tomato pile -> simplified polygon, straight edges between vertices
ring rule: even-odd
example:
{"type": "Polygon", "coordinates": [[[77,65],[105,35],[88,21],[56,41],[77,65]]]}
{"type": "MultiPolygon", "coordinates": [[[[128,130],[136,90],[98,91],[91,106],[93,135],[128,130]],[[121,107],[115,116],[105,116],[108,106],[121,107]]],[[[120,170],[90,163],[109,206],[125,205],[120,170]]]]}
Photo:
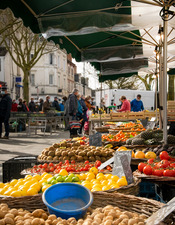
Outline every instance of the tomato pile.
{"type": "Polygon", "coordinates": [[[65,160],[65,163],[59,162],[58,164],[48,163],[50,164],[46,163],[32,166],[34,167],[33,168],[26,170],[31,173],[36,173],[41,174],[45,172],[47,173],[51,173],[56,174],[60,172],[60,170],[64,169],[68,172],[75,172],[90,171],[88,170],[92,167],[96,167],[97,168],[101,165],[101,161],[98,160],[94,163],[90,163],[89,161],[85,161],[85,163],[76,163],[73,159],[70,163],[68,160],[65,160]]]}
{"type": "Polygon", "coordinates": [[[154,159],[150,159],[146,162],[148,163],[142,163],[144,162],[139,163],[138,168],[139,171],[147,175],[163,176],[170,177],[175,177],[175,158],[171,158],[167,152],[166,151],[162,151],[159,156],[161,161],[157,161],[154,159]]]}

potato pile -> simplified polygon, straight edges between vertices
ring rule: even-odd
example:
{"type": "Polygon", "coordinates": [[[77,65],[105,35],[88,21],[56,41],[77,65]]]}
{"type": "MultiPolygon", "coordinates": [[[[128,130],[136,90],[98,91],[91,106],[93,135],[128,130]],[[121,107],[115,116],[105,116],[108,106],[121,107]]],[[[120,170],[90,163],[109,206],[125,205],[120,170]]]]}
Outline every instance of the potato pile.
{"type": "Polygon", "coordinates": [[[45,211],[41,209],[38,209],[34,210],[31,214],[29,211],[21,209],[9,209],[7,205],[7,204],[2,203],[1,205],[0,203],[0,225],[15,225],[13,224],[20,225],[100,225],[98,224],[105,225],[142,225],[146,224],[144,222],[146,218],[146,216],[142,214],[140,215],[136,213],[132,213],[127,211],[121,211],[118,207],[114,207],[109,205],[103,208],[97,208],[94,210],[89,210],[84,219],[79,219],[78,221],[74,218],[73,217],[66,220],[59,217],[58,218],[54,215],[48,215],[45,211]]]}
{"type": "Polygon", "coordinates": [[[50,147],[43,150],[41,155],[38,156],[39,161],[40,160],[55,161],[61,161],[70,160],[68,161],[74,160],[78,162],[83,162],[87,160],[91,162],[95,162],[97,160],[101,160],[99,161],[104,162],[108,159],[112,157],[115,151],[113,149],[101,147],[89,146],[85,145],[81,145],[78,143],[72,143],[74,144],[68,143],[64,143],[60,144],[54,144],[50,147]]]}

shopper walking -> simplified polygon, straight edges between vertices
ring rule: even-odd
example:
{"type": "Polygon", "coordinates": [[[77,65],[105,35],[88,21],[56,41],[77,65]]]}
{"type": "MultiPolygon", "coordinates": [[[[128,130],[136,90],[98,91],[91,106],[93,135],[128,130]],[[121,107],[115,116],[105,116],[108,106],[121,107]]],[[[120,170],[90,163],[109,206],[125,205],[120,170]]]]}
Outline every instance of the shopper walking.
{"type": "Polygon", "coordinates": [[[9,121],[10,115],[12,104],[12,100],[7,92],[7,87],[2,87],[0,95],[0,138],[7,139],[9,138],[9,121]],[[5,129],[5,134],[2,138],[2,123],[4,123],[5,129]]]}
{"type": "Polygon", "coordinates": [[[31,102],[30,100],[29,105],[28,107],[30,112],[36,112],[36,106],[35,105],[34,98],[31,98],[31,102]]]}
{"type": "Polygon", "coordinates": [[[65,129],[64,128],[65,131],[69,130],[69,99],[65,96],[63,97],[64,103],[64,115],[65,129]]]}
{"type": "Polygon", "coordinates": [[[130,103],[126,98],[125,96],[121,96],[121,99],[120,97],[122,104],[121,109],[116,110],[119,112],[124,112],[131,111],[131,107],[130,103]]]}
{"type": "Polygon", "coordinates": [[[141,99],[141,95],[139,93],[136,98],[133,100],[132,100],[130,104],[131,104],[131,111],[136,112],[143,111],[144,109],[143,103],[141,99]]]}
{"type": "Polygon", "coordinates": [[[87,112],[88,108],[87,108],[85,103],[85,99],[84,95],[82,95],[80,100],[79,101],[82,107],[83,114],[82,117],[83,119],[80,130],[80,134],[82,134],[82,131],[84,127],[85,122],[87,122],[88,121],[87,116],[87,112]]]}

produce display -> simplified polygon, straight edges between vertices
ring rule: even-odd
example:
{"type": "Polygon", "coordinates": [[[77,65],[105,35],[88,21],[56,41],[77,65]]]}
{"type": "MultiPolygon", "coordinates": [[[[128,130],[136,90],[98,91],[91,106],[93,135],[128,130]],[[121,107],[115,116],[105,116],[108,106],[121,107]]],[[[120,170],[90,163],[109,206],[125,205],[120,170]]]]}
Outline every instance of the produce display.
{"type": "Polygon", "coordinates": [[[73,143],[61,142],[63,143],[54,144],[50,147],[43,150],[41,155],[38,156],[39,161],[40,160],[55,161],[62,161],[64,162],[66,160],[72,161],[73,160],[79,162],[83,162],[87,160],[91,162],[95,162],[97,160],[104,162],[108,159],[112,157],[115,151],[114,150],[109,148],[99,147],[84,145],[80,145],[80,143],[78,142],[73,143]]]}
{"type": "Polygon", "coordinates": [[[140,131],[138,132],[143,131],[145,131],[146,130],[141,123],[138,123],[130,122],[128,123],[123,123],[115,128],[113,128],[114,130],[117,129],[127,130],[134,131],[140,131]]]}
{"type": "MultiPolygon", "coordinates": [[[[162,144],[163,138],[163,131],[161,130],[150,130],[152,129],[148,130],[142,132],[138,135],[127,140],[126,139],[126,144],[129,145],[153,145],[162,144]]],[[[168,144],[175,144],[175,136],[171,135],[168,135],[167,142],[168,140],[168,144]]]]}
{"type": "MultiPolygon", "coordinates": [[[[10,196],[15,197],[27,196],[34,195],[38,194],[41,190],[42,186],[40,181],[44,175],[38,175],[30,176],[32,175],[28,175],[23,179],[24,178],[17,179],[13,179],[11,182],[7,183],[0,183],[0,195],[10,196]]],[[[47,178],[48,178],[53,175],[47,174],[47,178]]]]}
{"type": "Polygon", "coordinates": [[[159,154],[160,160],[158,161],[154,159],[149,159],[147,162],[143,163],[144,162],[139,163],[138,168],[138,170],[146,175],[162,176],[169,177],[175,177],[175,158],[171,158],[167,152],[165,151],[164,151],[159,154]]]}
{"type": "Polygon", "coordinates": [[[51,163],[47,163],[36,165],[35,165],[31,168],[26,169],[22,171],[22,174],[28,174],[26,173],[37,174],[41,174],[45,172],[53,174],[55,174],[59,173],[61,169],[65,169],[68,172],[77,172],[88,171],[91,167],[95,167],[94,166],[98,168],[101,164],[101,161],[97,160],[95,163],[91,163],[88,161],[83,162],[85,163],[76,163],[73,159],[70,163],[67,159],[65,162],[65,163],[60,162],[57,164],[51,163]]]}
{"type": "Polygon", "coordinates": [[[7,206],[9,205],[2,203],[4,204],[0,204],[0,224],[8,224],[15,225],[13,224],[22,225],[73,225],[71,224],[78,225],[92,225],[90,224],[97,225],[101,224],[104,225],[110,225],[125,224],[132,225],[136,224],[140,225],[144,225],[144,221],[148,218],[145,215],[136,213],[132,213],[127,211],[124,211],[120,210],[120,208],[109,205],[103,208],[97,208],[93,210],[91,209],[88,211],[84,218],[78,220],[78,221],[73,217],[72,217],[67,220],[63,219],[60,217],[57,218],[56,215],[52,214],[50,215],[42,209],[37,209],[32,212],[26,211],[28,210],[18,209],[15,208],[11,209],[7,206]]]}
{"type": "Polygon", "coordinates": [[[169,155],[170,154],[171,156],[175,156],[175,146],[163,145],[159,145],[156,147],[148,147],[143,150],[144,153],[150,152],[150,151],[154,152],[158,157],[159,155],[162,151],[167,151],[169,155]]]}
{"type": "Polygon", "coordinates": [[[105,142],[126,142],[127,140],[132,138],[133,137],[137,136],[137,132],[131,132],[127,133],[129,132],[126,133],[122,131],[119,131],[118,133],[114,135],[112,134],[102,135],[102,141],[105,142]]]}
{"type": "Polygon", "coordinates": [[[76,175],[72,173],[68,174],[69,173],[65,170],[64,169],[60,171],[60,173],[53,176],[47,179],[46,180],[44,176],[41,182],[43,187],[42,186],[42,191],[43,191],[51,185],[62,182],[76,182],[86,187],[93,192],[94,191],[106,191],[106,190],[118,188],[122,186],[126,186],[127,184],[127,182],[126,177],[123,177],[119,178],[119,177],[108,173],[108,174],[99,173],[97,168],[96,167],[92,167],[87,173],[76,174],[76,175]]]}

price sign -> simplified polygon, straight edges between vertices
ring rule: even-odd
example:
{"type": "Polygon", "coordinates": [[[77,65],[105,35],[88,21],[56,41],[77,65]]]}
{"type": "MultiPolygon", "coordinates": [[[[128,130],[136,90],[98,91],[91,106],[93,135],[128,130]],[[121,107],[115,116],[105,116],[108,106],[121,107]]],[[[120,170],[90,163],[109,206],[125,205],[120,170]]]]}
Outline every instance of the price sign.
{"type": "Polygon", "coordinates": [[[93,135],[90,135],[89,138],[89,145],[92,146],[102,146],[102,137],[101,133],[97,133],[93,135]]]}

